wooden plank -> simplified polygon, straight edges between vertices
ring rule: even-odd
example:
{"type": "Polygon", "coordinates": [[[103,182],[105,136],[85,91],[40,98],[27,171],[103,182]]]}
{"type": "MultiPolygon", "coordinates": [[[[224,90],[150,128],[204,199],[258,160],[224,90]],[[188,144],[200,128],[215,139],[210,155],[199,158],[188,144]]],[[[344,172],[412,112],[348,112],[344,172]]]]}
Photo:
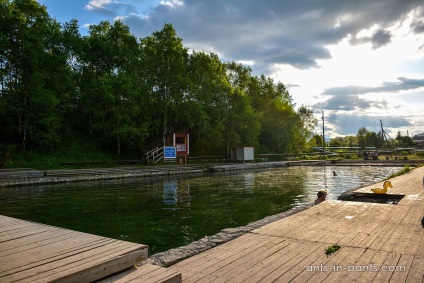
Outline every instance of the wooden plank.
{"type": "Polygon", "coordinates": [[[328,255],[325,255],[325,250],[329,244],[317,243],[318,247],[311,253],[291,268],[286,268],[281,272],[282,274],[274,282],[287,282],[291,281],[301,273],[306,270],[311,273],[311,268],[317,268],[321,270],[323,266],[320,264],[316,266],[310,265],[314,262],[322,262],[328,259],[328,255]]]}
{"type": "Polygon", "coordinates": [[[382,205],[378,205],[374,204],[373,206],[368,206],[366,210],[357,215],[352,215],[349,224],[350,230],[347,230],[343,236],[338,239],[337,243],[340,245],[356,246],[360,246],[359,243],[369,236],[371,232],[378,226],[381,220],[376,219],[374,216],[375,214],[379,215],[383,215],[387,212],[387,208],[382,205]],[[374,221],[370,221],[371,218],[374,221]]]}
{"type": "Polygon", "coordinates": [[[28,222],[19,222],[21,223],[13,222],[7,223],[3,220],[5,219],[4,217],[0,217],[0,222],[2,223],[6,223],[6,224],[1,227],[0,236],[1,237],[12,234],[16,233],[23,230],[31,230],[31,228],[35,228],[39,231],[39,227],[36,223],[28,222]]]}
{"type": "MultiPolygon", "coordinates": [[[[323,267],[323,269],[318,271],[314,271],[312,275],[308,280],[308,282],[322,282],[326,278],[332,273],[334,269],[338,268],[340,262],[341,262],[354,251],[354,248],[350,247],[343,247],[334,254],[328,257],[321,262],[318,263],[318,266],[323,267]]],[[[322,256],[321,259],[323,259],[322,256]]]]}
{"type": "Polygon", "coordinates": [[[414,259],[414,256],[409,254],[401,254],[397,266],[401,268],[405,267],[405,271],[401,270],[398,271],[393,273],[392,277],[390,278],[389,282],[395,283],[400,282],[405,282],[409,272],[410,272],[410,266],[411,266],[414,259]]]}
{"type": "Polygon", "coordinates": [[[62,252],[58,251],[54,251],[50,254],[48,246],[42,251],[42,255],[38,255],[34,259],[33,254],[21,253],[8,257],[9,261],[3,265],[1,267],[0,277],[8,275],[15,273],[25,272],[34,268],[37,268],[37,270],[42,270],[51,268],[53,263],[57,262],[61,264],[66,264],[69,258],[76,255],[80,255],[80,257],[84,257],[86,252],[95,251],[99,251],[106,252],[105,245],[109,245],[108,250],[115,248],[117,244],[106,239],[104,240],[97,240],[97,242],[79,246],[74,249],[67,249],[62,252]]]}
{"type": "Polygon", "coordinates": [[[107,250],[88,251],[53,261],[47,264],[37,266],[37,274],[32,270],[27,270],[13,274],[9,277],[13,280],[18,280],[21,282],[49,282],[60,279],[61,282],[78,282],[82,280],[89,282],[109,275],[129,267],[148,256],[140,250],[134,250],[134,247],[125,247],[125,244],[119,244],[107,250]]]}
{"type": "Polygon", "coordinates": [[[424,256],[424,252],[422,247],[423,246],[419,244],[424,240],[423,226],[422,228],[421,225],[417,225],[414,230],[409,240],[406,245],[405,249],[405,253],[412,254],[417,254],[421,256],[424,256]]]}
{"type": "Polygon", "coordinates": [[[254,257],[259,253],[265,250],[269,250],[273,252],[287,245],[284,239],[273,237],[267,237],[265,241],[256,241],[256,244],[252,244],[252,242],[250,242],[245,245],[243,245],[243,249],[239,249],[237,253],[229,253],[222,257],[209,257],[207,261],[200,265],[181,270],[182,271],[184,280],[188,279],[194,281],[202,279],[202,281],[207,280],[202,278],[209,276],[207,275],[217,272],[221,274],[224,267],[228,265],[236,265],[245,258],[254,257]]]}
{"type": "MultiPolygon", "coordinates": [[[[205,278],[202,278],[202,281],[206,282],[210,282],[212,280],[215,282],[224,282],[234,277],[237,277],[239,274],[256,268],[257,265],[261,265],[261,261],[274,254],[279,252],[290,244],[290,242],[284,239],[272,237],[269,238],[275,239],[275,243],[270,243],[270,245],[264,246],[242,257],[237,258],[229,264],[221,265],[217,271],[219,274],[219,278],[214,278],[213,274],[212,269],[206,270],[201,271],[209,275],[205,278]]],[[[215,265],[213,269],[215,269],[215,265]]]]}
{"type": "Polygon", "coordinates": [[[365,213],[370,210],[374,205],[366,204],[359,206],[350,203],[346,206],[352,208],[342,213],[337,212],[338,217],[334,218],[326,222],[332,227],[331,232],[324,240],[328,242],[337,244],[342,245],[350,241],[349,236],[353,236],[358,228],[356,224],[361,221],[361,214],[365,213]]]}
{"type": "Polygon", "coordinates": [[[383,264],[379,266],[379,270],[377,274],[374,279],[375,282],[389,282],[390,279],[395,272],[399,272],[398,267],[399,269],[398,263],[401,256],[400,254],[393,253],[389,253],[386,259],[383,264]]]}
{"type": "Polygon", "coordinates": [[[6,244],[0,244],[0,259],[8,255],[17,253],[32,249],[38,247],[48,245],[51,243],[58,242],[71,238],[79,234],[77,232],[71,231],[67,231],[62,233],[49,233],[46,235],[47,232],[36,234],[29,238],[27,237],[23,238],[19,238],[6,244]]]}
{"type": "Polygon", "coordinates": [[[400,228],[402,221],[406,218],[409,207],[401,206],[397,206],[393,209],[393,213],[395,216],[390,221],[386,221],[389,223],[384,228],[376,239],[370,244],[370,248],[381,250],[385,250],[384,248],[384,244],[387,243],[391,244],[390,238],[395,236],[396,234],[396,230],[400,228]]]}
{"type": "Polygon", "coordinates": [[[137,268],[137,270],[133,272],[126,276],[114,281],[116,283],[137,282],[150,283],[159,282],[174,283],[178,283],[182,282],[182,277],[181,273],[178,273],[169,269],[155,265],[149,264],[145,264],[137,268]]]}
{"type": "MultiPolygon", "coordinates": [[[[323,253],[320,256],[313,261],[306,265],[305,269],[297,274],[290,282],[308,282],[306,281],[312,282],[308,280],[317,273],[326,272],[324,273],[329,273],[335,271],[335,272],[339,272],[339,264],[335,262],[334,261],[332,265],[329,261],[332,256],[328,256],[323,253]]],[[[322,247],[327,248],[328,244],[326,244],[322,247]]]]}
{"type": "Polygon", "coordinates": [[[355,272],[356,264],[357,260],[364,254],[365,250],[366,249],[358,248],[354,248],[352,252],[341,261],[336,264],[336,265],[332,267],[331,271],[329,271],[329,275],[321,282],[350,282],[348,281],[344,281],[342,278],[347,277],[348,273],[353,272],[355,272]]]}
{"type": "Polygon", "coordinates": [[[375,227],[369,234],[365,239],[358,244],[361,247],[367,247],[367,248],[374,244],[375,245],[377,244],[376,240],[378,241],[380,238],[380,236],[383,232],[383,236],[386,235],[387,231],[388,230],[384,230],[389,226],[392,221],[396,221],[397,214],[392,212],[393,213],[387,214],[386,215],[386,219],[381,219],[383,220],[378,221],[378,226],[375,227]]]}
{"type": "Polygon", "coordinates": [[[49,231],[51,232],[56,230],[53,228],[50,230],[43,230],[29,229],[21,228],[23,229],[18,229],[16,230],[3,235],[0,235],[0,245],[7,246],[11,243],[10,242],[15,240],[16,239],[23,238],[42,233],[49,231]]]}
{"type": "Polygon", "coordinates": [[[151,264],[146,264],[135,268],[136,269],[127,275],[117,280],[115,280],[112,282],[119,283],[129,282],[137,278],[142,275],[143,275],[144,278],[143,279],[147,278],[148,274],[152,272],[161,268],[160,266],[151,264]]]}
{"type": "MultiPolygon", "coordinates": [[[[278,236],[281,237],[294,238],[298,239],[302,237],[306,239],[306,234],[310,233],[316,235],[316,231],[321,229],[323,223],[327,223],[327,219],[333,216],[334,208],[337,208],[343,211],[343,207],[347,202],[332,201],[327,201],[305,211],[300,214],[296,214],[265,226],[265,227],[254,230],[255,233],[278,236]],[[310,220],[314,218],[314,222],[310,220]]],[[[309,235],[308,240],[312,239],[309,235]]]]}
{"type": "Polygon", "coordinates": [[[416,216],[420,209],[417,207],[410,207],[404,219],[398,225],[393,233],[388,240],[383,243],[382,249],[388,251],[395,251],[399,253],[405,252],[404,251],[407,243],[412,235],[415,228],[418,224],[418,221],[415,222],[416,216]]]}
{"type": "Polygon", "coordinates": [[[424,276],[424,257],[421,257],[415,256],[413,260],[405,282],[407,283],[411,282],[423,282],[424,276]]]}
{"type": "Polygon", "coordinates": [[[278,278],[282,274],[290,269],[295,267],[297,263],[301,261],[305,258],[311,255],[316,250],[321,250],[322,246],[314,242],[308,242],[301,241],[291,240],[291,244],[278,252],[273,254],[260,262],[257,266],[257,268],[251,270],[251,272],[246,272],[242,274],[236,278],[237,282],[243,282],[244,280],[253,282],[257,282],[261,280],[265,282],[272,282],[272,280],[278,278]]]}
{"type": "Polygon", "coordinates": [[[208,250],[200,254],[178,263],[174,266],[178,266],[178,268],[184,269],[185,266],[189,266],[189,272],[196,272],[197,269],[202,269],[216,262],[219,262],[223,260],[227,260],[233,257],[237,254],[248,252],[251,249],[257,248],[264,245],[267,245],[274,242],[275,238],[270,238],[262,235],[252,234],[247,234],[237,238],[237,241],[231,241],[227,243],[208,250]],[[255,246],[253,246],[252,243],[259,243],[255,246]],[[210,259],[212,255],[213,259],[210,259]]]}
{"type": "Polygon", "coordinates": [[[0,223],[9,225],[2,225],[0,229],[4,241],[0,243],[0,282],[7,282],[19,281],[24,282],[50,282],[59,279],[64,282],[92,281],[127,268],[148,257],[147,246],[107,238],[36,223],[5,217],[0,217],[0,223]]]}
{"type": "MultiPolygon", "coordinates": [[[[370,272],[368,271],[370,264],[370,263],[373,258],[376,254],[376,250],[365,249],[363,253],[357,258],[355,262],[351,265],[354,270],[355,271],[347,269],[347,272],[343,272],[339,282],[355,282],[362,272],[370,272]]],[[[348,268],[350,267],[342,266],[343,269],[344,267],[348,268]]]]}
{"type": "MultiPolygon", "coordinates": [[[[89,262],[89,265],[84,265],[85,269],[81,269],[83,266],[76,266],[61,273],[51,273],[49,277],[41,279],[46,282],[54,281],[67,283],[68,282],[91,282],[96,280],[126,269],[147,258],[147,252],[140,250],[136,251],[132,248],[126,250],[122,250],[110,255],[107,259],[98,260],[89,262]]],[[[35,281],[31,280],[27,281],[29,283],[35,281]]]]}
{"type": "Polygon", "coordinates": [[[361,272],[356,273],[357,277],[356,276],[357,281],[362,282],[372,282],[376,276],[379,269],[382,266],[386,259],[388,255],[388,253],[383,251],[377,251],[374,256],[368,264],[361,264],[362,268],[361,272]]]}
{"type": "Polygon", "coordinates": [[[81,249],[92,249],[95,247],[105,247],[108,245],[114,245],[119,244],[112,239],[91,237],[83,238],[74,237],[60,242],[54,242],[48,245],[38,246],[32,249],[25,251],[14,253],[4,257],[0,259],[0,266],[3,266],[3,269],[11,268],[17,264],[22,265],[27,265],[38,262],[41,260],[48,258],[53,258],[62,256],[64,254],[77,252],[81,249]],[[15,261],[20,258],[19,262],[15,261]]]}

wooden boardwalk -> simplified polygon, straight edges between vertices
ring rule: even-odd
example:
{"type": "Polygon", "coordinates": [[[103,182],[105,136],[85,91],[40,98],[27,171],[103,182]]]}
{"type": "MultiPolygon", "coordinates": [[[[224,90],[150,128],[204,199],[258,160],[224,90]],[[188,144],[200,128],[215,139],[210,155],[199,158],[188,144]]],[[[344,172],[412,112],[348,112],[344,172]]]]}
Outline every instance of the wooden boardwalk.
{"type": "MultiPolygon", "coordinates": [[[[424,228],[420,225],[424,212],[424,189],[423,184],[424,166],[401,176],[391,179],[394,188],[388,192],[406,195],[398,204],[385,204],[339,201],[326,201],[307,210],[257,229],[245,235],[173,265],[167,269],[182,274],[183,282],[424,282],[424,228]],[[325,249],[331,245],[338,245],[342,248],[328,257],[325,253],[325,249]]],[[[370,187],[359,190],[371,193],[370,187]]],[[[374,187],[382,186],[381,182],[374,187]]]]}
{"type": "MultiPolygon", "coordinates": [[[[424,228],[420,225],[424,214],[424,166],[391,180],[394,187],[389,193],[406,195],[396,204],[386,204],[340,201],[326,201],[309,209],[254,230],[238,238],[182,261],[168,268],[147,264],[136,268],[128,269],[148,257],[148,248],[144,245],[125,242],[3,216],[0,216],[0,282],[92,282],[117,272],[126,271],[99,282],[371,282],[424,282],[424,228]],[[325,254],[325,249],[331,245],[337,245],[341,247],[337,252],[329,256],[325,254]]],[[[382,187],[382,183],[359,189],[363,193],[371,193],[370,187],[382,187]]]]}
{"type": "Polygon", "coordinates": [[[54,281],[67,282],[91,282],[133,266],[148,257],[148,247],[144,245],[131,243],[74,231],[17,219],[4,216],[0,216],[0,282],[50,282],[54,281]]]}

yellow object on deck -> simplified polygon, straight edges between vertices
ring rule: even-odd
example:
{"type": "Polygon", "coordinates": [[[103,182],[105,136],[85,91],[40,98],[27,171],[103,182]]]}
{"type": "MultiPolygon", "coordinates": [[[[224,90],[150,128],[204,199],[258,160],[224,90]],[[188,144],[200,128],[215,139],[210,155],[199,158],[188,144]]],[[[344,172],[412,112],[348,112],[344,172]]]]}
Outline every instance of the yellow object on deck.
{"type": "Polygon", "coordinates": [[[387,189],[388,187],[393,188],[393,186],[390,181],[388,181],[388,180],[384,182],[383,187],[384,188],[371,188],[372,191],[377,194],[385,194],[387,193],[387,189]]]}

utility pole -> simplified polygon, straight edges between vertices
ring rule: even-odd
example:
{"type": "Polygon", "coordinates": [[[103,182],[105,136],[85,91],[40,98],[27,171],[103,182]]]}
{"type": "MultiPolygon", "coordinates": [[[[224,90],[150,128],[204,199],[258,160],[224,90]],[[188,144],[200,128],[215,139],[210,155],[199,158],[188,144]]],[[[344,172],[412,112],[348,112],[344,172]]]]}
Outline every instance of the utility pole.
{"type": "Polygon", "coordinates": [[[324,125],[324,110],[322,110],[322,120],[323,122],[322,135],[323,138],[322,141],[323,154],[325,157],[325,140],[324,125]]]}

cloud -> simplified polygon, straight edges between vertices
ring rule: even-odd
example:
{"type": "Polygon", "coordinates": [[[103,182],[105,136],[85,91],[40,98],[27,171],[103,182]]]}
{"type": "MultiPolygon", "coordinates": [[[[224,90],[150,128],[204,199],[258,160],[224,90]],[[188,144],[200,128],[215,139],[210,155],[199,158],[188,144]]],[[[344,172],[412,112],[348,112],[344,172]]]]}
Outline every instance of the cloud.
{"type": "Polygon", "coordinates": [[[415,14],[414,15],[414,19],[411,24],[410,26],[412,31],[417,34],[424,33],[424,7],[423,9],[421,5],[421,9],[417,9],[415,14]]]}
{"type": "MultiPolygon", "coordinates": [[[[160,30],[165,22],[173,23],[178,35],[184,39],[185,46],[218,53],[223,60],[238,61],[254,61],[261,71],[270,73],[274,64],[287,64],[299,69],[319,68],[319,60],[332,58],[326,46],[337,43],[347,37],[355,38],[363,30],[378,26],[378,30],[368,37],[352,40],[352,44],[371,42],[374,49],[390,44],[392,35],[386,28],[405,20],[410,12],[423,8],[424,4],[414,0],[335,1],[331,0],[314,1],[302,0],[295,1],[289,0],[276,1],[234,0],[230,1],[224,0],[207,1],[189,0],[161,1],[147,16],[140,13],[125,14],[120,17],[130,28],[137,37],[149,36],[154,30],[160,30]]],[[[112,4],[118,5],[117,1],[94,1],[90,2],[102,2],[101,8],[110,8],[112,4]]],[[[423,27],[418,17],[411,29],[417,32],[423,27]]]]}
{"type": "Polygon", "coordinates": [[[312,108],[320,109],[333,110],[342,111],[346,111],[365,110],[371,108],[372,106],[376,106],[376,103],[373,103],[365,99],[360,98],[358,95],[347,95],[345,96],[334,96],[327,100],[323,102],[316,103],[312,108]]]}
{"type": "Polygon", "coordinates": [[[388,44],[392,41],[391,40],[392,35],[390,31],[380,30],[373,34],[373,35],[371,38],[373,49],[376,49],[388,44]]]}
{"type": "Polygon", "coordinates": [[[399,77],[397,82],[383,82],[381,86],[375,87],[352,86],[336,87],[326,89],[322,94],[325,95],[354,95],[372,93],[382,93],[386,92],[393,93],[398,93],[396,92],[411,90],[419,88],[424,87],[424,79],[410,79],[403,77],[399,77]]]}
{"type": "Polygon", "coordinates": [[[116,0],[90,0],[88,4],[84,7],[84,9],[103,16],[110,17],[117,17],[123,14],[126,15],[134,13],[138,12],[137,11],[136,7],[116,0]]]}
{"type": "Polygon", "coordinates": [[[411,28],[414,33],[424,33],[424,21],[422,20],[418,20],[416,21],[411,24],[411,28]]]}
{"type": "Polygon", "coordinates": [[[362,97],[366,94],[379,93],[395,93],[403,91],[413,90],[424,87],[424,80],[410,79],[402,77],[399,77],[397,82],[384,82],[381,86],[375,87],[352,86],[328,88],[320,95],[326,95],[331,97],[325,101],[314,104],[312,107],[316,109],[322,109],[338,111],[357,111],[364,112],[371,109],[387,109],[388,105],[387,100],[371,100],[370,96],[362,97]]]}
{"type": "Polygon", "coordinates": [[[372,34],[372,36],[352,37],[351,35],[350,38],[349,43],[353,45],[358,45],[367,43],[371,43],[373,49],[377,49],[386,45],[390,43],[391,42],[392,34],[390,31],[380,29],[372,34]]]}
{"type": "Polygon", "coordinates": [[[412,124],[409,120],[404,117],[386,116],[375,116],[356,114],[333,114],[328,115],[325,119],[328,125],[328,132],[338,133],[340,135],[356,135],[358,130],[362,127],[365,127],[368,131],[372,131],[377,133],[381,130],[381,126],[380,121],[382,121],[385,131],[389,133],[396,133],[400,128],[405,127],[411,126],[412,124]]]}

